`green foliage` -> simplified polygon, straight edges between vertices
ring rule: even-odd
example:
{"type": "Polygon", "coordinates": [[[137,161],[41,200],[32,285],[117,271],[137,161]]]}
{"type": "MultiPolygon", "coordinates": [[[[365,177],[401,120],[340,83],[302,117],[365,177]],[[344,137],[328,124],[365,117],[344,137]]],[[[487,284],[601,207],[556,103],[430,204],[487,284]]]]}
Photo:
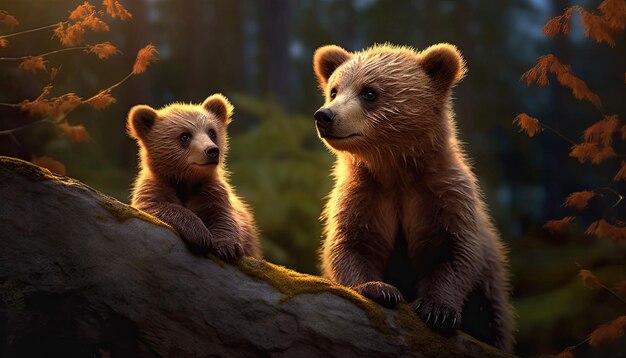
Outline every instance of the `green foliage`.
{"type": "Polygon", "coordinates": [[[234,96],[233,101],[236,109],[235,120],[231,128],[230,154],[228,167],[232,174],[232,182],[238,193],[252,206],[257,223],[261,230],[261,238],[266,259],[302,272],[317,273],[316,267],[321,227],[319,220],[325,198],[331,187],[331,180],[329,176],[333,159],[316,136],[313,119],[302,115],[291,115],[284,112],[281,107],[270,101],[263,101],[244,96],[234,96]],[[237,119],[242,114],[258,123],[248,126],[249,130],[239,128],[248,124],[238,124],[237,119]]]}

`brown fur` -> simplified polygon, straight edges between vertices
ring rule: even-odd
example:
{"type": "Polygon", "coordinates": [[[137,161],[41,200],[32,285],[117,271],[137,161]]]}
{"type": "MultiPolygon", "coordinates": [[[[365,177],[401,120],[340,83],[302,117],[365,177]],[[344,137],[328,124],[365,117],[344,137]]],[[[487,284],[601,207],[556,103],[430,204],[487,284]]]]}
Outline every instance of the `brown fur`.
{"type": "Polygon", "coordinates": [[[193,251],[201,253],[213,252],[222,258],[231,261],[243,255],[261,258],[257,229],[250,209],[234,192],[228,182],[224,162],[228,146],[227,127],[231,120],[232,106],[224,96],[218,94],[208,97],[201,106],[176,103],[157,110],[145,105],[139,105],[132,108],[128,116],[128,130],[130,135],[137,140],[140,148],[140,170],[132,192],[132,206],[151,214],[174,227],[193,251]],[[215,147],[219,148],[219,158],[211,160],[204,150],[215,147]],[[180,140],[183,133],[190,134],[190,139],[186,144],[180,140]],[[215,133],[214,138],[208,133],[215,133]]]}
{"type": "Polygon", "coordinates": [[[335,113],[329,128],[318,127],[319,136],[337,157],[333,173],[336,182],[322,216],[325,223],[325,238],[321,254],[321,269],[327,278],[353,288],[366,296],[391,306],[405,297],[432,329],[446,334],[458,326],[479,338],[508,351],[512,349],[512,309],[510,304],[506,252],[484,204],[476,179],[458,142],[451,106],[451,89],[465,74],[464,62],[456,47],[440,43],[421,52],[405,47],[378,45],[356,53],[350,53],[336,46],[326,46],[317,50],[314,57],[314,69],[326,97],[324,108],[335,113]],[[363,99],[365,88],[376,92],[376,100],[369,102],[363,99]],[[409,282],[402,291],[393,285],[409,282]],[[407,266],[398,268],[403,257],[407,266]],[[338,93],[331,99],[333,89],[338,93]]]}

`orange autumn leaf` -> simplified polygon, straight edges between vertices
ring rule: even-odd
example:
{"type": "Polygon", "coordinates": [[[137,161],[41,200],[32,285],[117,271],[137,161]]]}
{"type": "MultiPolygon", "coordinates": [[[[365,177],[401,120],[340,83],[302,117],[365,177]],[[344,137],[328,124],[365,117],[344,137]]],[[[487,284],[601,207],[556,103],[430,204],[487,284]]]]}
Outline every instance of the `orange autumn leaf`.
{"type": "Polygon", "coordinates": [[[568,231],[568,227],[569,223],[573,221],[576,218],[572,216],[567,216],[569,217],[564,217],[563,219],[557,220],[551,220],[546,223],[543,227],[545,229],[549,231],[550,233],[555,234],[563,235],[564,234],[568,231]]]}
{"type": "Polygon", "coordinates": [[[621,241],[626,241],[626,226],[620,226],[612,225],[605,220],[601,219],[594,222],[590,225],[586,231],[586,234],[595,236],[598,238],[605,238],[610,240],[617,245],[621,241]]]}
{"type": "Polygon", "coordinates": [[[5,48],[9,46],[9,41],[4,37],[0,37],[0,48],[5,48]]]}
{"type": "Polygon", "coordinates": [[[578,192],[575,192],[569,195],[568,196],[565,201],[564,206],[574,208],[578,210],[581,210],[587,207],[589,200],[595,196],[595,193],[591,191],[582,191],[578,192]]]}
{"type": "Polygon", "coordinates": [[[88,45],[85,51],[89,53],[94,54],[100,59],[106,59],[115,54],[121,52],[113,45],[108,41],[103,43],[92,45],[88,45]]]}
{"type": "Polygon", "coordinates": [[[615,156],[616,154],[611,146],[605,145],[600,145],[596,143],[588,142],[584,142],[579,144],[575,144],[571,151],[570,150],[569,156],[578,159],[580,163],[590,161],[594,164],[599,164],[606,159],[615,156]]]}
{"type": "Polygon", "coordinates": [[[542,30],[547,35],[553,37],[560,33],[567,35],[570,33],[570,23],[571,17],[574,11],[578,10],[581,15],[581,22],[585,29],[585,36],[594,40],[599,43],[605,42],[612,47],[615,45],[615,38],[620,32],[616,30],[624,30],[626,23],[626,6],[624,0],[606,0],[598,7],[603,14],[600,16],[586,10],[579,6],[574,6],[567,8],[563,14],[555,17],[546,23],[542,30]]]}
{"type": "Polygon", "coordinates": [[[84,102],[89,105],[93,108],[97,110],[102,109],[116,102],[116,100],[112,95],[111,97],[110,91],[101,91],[95,96],[94,96],[84,102]]]}
{"type": "Polygon", "coordinates": [[[560,84],[566,87],[570,88],[575,98],[579,100],[587,100],[594,104],[597,108],[601,106],[601,101],[598,95],[594,93],[589,89],[584,81],[580,79],[573,75],[569,71],[567,72],[557,73],[557,79],[560,84]]]}
{"type": "Polygon", "coordinates": [[[546,23],[542,29],[542,32],[551,37],[555,37],[558,33],[562,33],[567,36],[570,32],[569,22],[572,14],[577,8],[575,5],[571,7],[567,8],[563,14],[555,17],[546,23]]]}
{"type": "Polygon", "coordinates": [[[93,14],[85,18],[81,23],[82,26],[90,29],[95,32],[108,32],[110,29],[108,25],[103,21],[99,18],[93,14]]]}
{"type": "Polygon", "coordinates": [[[548,72],[553,73],[556,77],[558,82],[562,85],[570,89],[575,97],[580,100],[587,100],[591,102],[597,107],[601,107],[601,101],[598,95],[589,90],[585,82],[575,76],[571,72],[571,68],[569,65],[561,64],[557,58],[553,54],[550,54],[539,57],[535,66],[527,71],[522,75],[522,79],[526,81],[527,85],[534,83],[540,86],[544,86],[549,84],[547,76],[548,72]]]}
{"type": "Polygon", "coordinates": [[[139,50],[134,64],[132,73],[135,75],[143,73],[151,63],[158,60],[157,56],[158,52],[155,46],[150,44],[139,50]]]}
{"type": "Polygon", "coordinates": [[[614,286],[614,291],[618,293],[620,295],[626,296],[626,280],[620,282],[614,286]]]}
{"type": "Polygon", "coordinates": [[[599,281],[595,275],[590,271],[585,269],[580,269],[578,274],[585,286],[591,289],[597,289],[602,287],[601,283],[599,281]]]}
{"type": "Polygon", "coordinates": [[[64,164],[56,160],[46,156],[40,157],[34,157],[31,159],[31,163],[47,169],[52,172],[61,175],[66,175],[66,169],[64,164]]]}
{"type": "Polygon", "coordinates": [[[34,75],[38,71],[47,71],[46,65],[47,61],[41,56],[30,56],[25,59],[19,64],[19,68],[24,71],[33,73],[34,75]]]}
{"type": "Polygon", "coordinates": [[[18,25],[19,25],[19,22],[14,16],[10,15],[7,11],[1,10],[0,11],[0,24],[4,25],[10,29],[12,29],[18,25]]]}
{"type": "Polygon", "coordinates": [[[529,137],[531,137],[540,132],[544,130],[540,125],[538,119],[531,117],[524,113],[522,113],[515,117],[513,123],[518,125],[520,127],[520,131],[523,131],[527,133],[529,137]]]}
{"type": "Polygon", "coordinates": [[[622,126],[620,131],[621,133],[621,138],[622,140],[626,140],[626,124],[622,126]]]}
{"type": "Polygon", "coordinates": [[[120,20],[124,21],[132,19],[132,14],[120,4],[120,3],[116,1],[116,10],[118,17],[119,15],[120,20]]]}
{"type": "Polygon", "coordinates": [[[626,329],[626,316],[619,316],[614,320],[610,322],[604,324],[595,329],[590,335],[589,340],[589,344],[594,347],[596,347],[606,342],[611,342],[615,341],[623,336],[626,329]]]}
{"type": "Polygon", "coordinates": [[[593,156],[592,161],[593,164],[599,164],[606,159],[607,159],[616,155],[612,147],[608,145],[603,145],[605,146],[601,147],[600,151],[593,156]]]}
{"type": "Polygon", "coordinates": [[[614,181],[618,181],[622,180],[626,181],[626,161],[622,161],[620,170],[618,171],[614,178],[614,181]]]}
{"type": "Polygon", "coordinates": [[[81,24],[77,23],[70,25],[64,22],[60,22],[57,26],[54,31],[53,37],[57,37],[60,41],[63,46],[75,46],[81,44],[84,40],[85,30],[81,24]]]}
{"type": "Polygon", "coordinates": [[[603,14],[603,16],[608,25],[614,29],[624,30],[626,27],[626,2],[623,0],[605,0],[597,7],[603,14]]]}
{"type": "Polygon", "coordinates": [[[585,130],[583,134],[583,137],[586,142],[593,142],[602,143],[606,146],[610,145],[614,134],[617,130],[619,125],[619,121],[617,115],[613,115],[611,116],[607,116],[603,119],[597,122],[585,130]]]}
{"type": "Polygon", "coordinates": [[[116,0],[103,0],[103,5],[106,9],[106,13],[110,15],[112,18],[119,17],[123,21],[128,20],[132,18],[132,14],[127,10],[116,0]]]}
{"type": "Polygon", "coordinates": [[[48,85],[43,88],[41,94],[37,97],[36,101],[37,100],[43,99],[49,97],[53,88],[53,86],[52,85],[48,85]]]}
{"type": "Polygon", "coordinates": [[[54,80],[58,74],[59,70],[60,72],[60,67],[52,67],[50,71],[50,82],[54,81],[54,80]]]}
{"type": "Polygon", "coordinates": [[[39,114],[46,116],[49,111],[50,106],[49,102],[47,98],[50,94],[53,87],[50,85],[46,85],[42,90],[41,94],[33,101],[27,100],[22,101],[19,105],[21,111],[28,112],[30,115],[39,114]]]}
{"type": "Polygon", "coordinates": [[[81,143],[89,141],[91,139],[84,125],[77,125],[73,126],[66,123],[60,123],[58,127],[62,135],[67,138],[72,142],[77,143],[81,143]]]}
{"type": "Polygon", "coordinates": [[[68,93],[61,96],[48,99],[43,96],[41,96],[33,101],[25,100],[20,103],[20,108],[22,111],[26,111],[31,115],[35,115],[35,114],[56,119],[60,118],[80,105],[82,101],[80,97],[73,93],[68,93]]]}
{"type": "Polygon", "coordinates": [[[48,100],[36,100],[32,101],[28,100],[24,100],[19,104],[20,110],[24,112],[28,112],[30,116],[36,115],[47,116],[50,111],[51,106],[48,100]]]}
{"type": "Polygon", "coordinates": [[[68,18],[70,20],[74,21],[78,21],[84,19],[89,16],[95,13],[95,7],[88,2],[86,0],[84,3],[76,7],[70,14],[68,18]]]}
{"type": "Polygon", "coordinates": [[[550,54],[551,55],[547,55],[539,57],[535,66],[534,66],[523,74],[522,73],[521,79],[526,81],[526,82],[529,87],[532,83],[536,83],[539,86],[545,86],[549,84],[549,81],[547,77],[549,66],[551,61],[554,56],[550,54]]]}
{"type": "Polygon", "coordinates": [[[596,15],[581,8],[579,10],[582,15],[582,23],[585,28],[585,37],[591,38],[598,43],[606,42],[609,46],[614,47],[615,45],[615,39],[618,33],[615,29],[611,27],[604,17],[596,15]]]}
{"type": "Polygon", "coordinates": [[[596,143],[592,143],[584,142],[586,143],[575,144],[569,154],[569,156],[578,159],[581,164],[595,157],[600,151],[600,149],[596,143]]]}
{"type": "Polygon", "coordinates": [[[115,1],[113,0],[103,0],[102,4],[105,8],[107,14],[114,18],[115,17],[117,16],[115,9],[115,4],[114,6],[115,1]]]}
{"type": "Polygon", "coordinates": [[[68,93],[58,97],[52,98],[52,109],[49,117],[58,118],[70,112],[80,105],[82,104],[82,99],[73,93],[68,93]]]}

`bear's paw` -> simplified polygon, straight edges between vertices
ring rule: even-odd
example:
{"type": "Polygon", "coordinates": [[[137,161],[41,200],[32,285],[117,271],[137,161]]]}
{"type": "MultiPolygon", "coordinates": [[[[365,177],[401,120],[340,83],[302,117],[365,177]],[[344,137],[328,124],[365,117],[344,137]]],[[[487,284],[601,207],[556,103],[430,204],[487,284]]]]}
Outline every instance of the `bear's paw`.
{"type": "Polygon", "coordinates": [[[428,299],[418,299],[411,303],[411,306],[430,329],[442,335],[447,336],[454,334],[455,329],[459,327],[461,317],[459,311],[452,308],[447,304],[428,299]]]}
{"type": "Polygon", "coordinates": [[[351,287],[360,294],[368,298],[385,307],[390,308],[395,307],[398,303],[405,302],[401,292],[395,287],[386,283],[378,281],[372,281],[351,287]]]}

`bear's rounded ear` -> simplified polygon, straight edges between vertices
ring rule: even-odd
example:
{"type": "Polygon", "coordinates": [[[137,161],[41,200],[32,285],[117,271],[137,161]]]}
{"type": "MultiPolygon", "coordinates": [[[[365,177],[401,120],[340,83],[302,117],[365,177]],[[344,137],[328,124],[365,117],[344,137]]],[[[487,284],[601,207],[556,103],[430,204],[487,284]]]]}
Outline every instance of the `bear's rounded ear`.
{"type": "Polygon", "coordinates": [[[222,122],[226,124],[230,123],[233,112],[234,107],[227,98],[223,95],[218,93],[219,94],[214,94],[205,99],[202,105],[204,109],[216,115],[222,122]]]}
{"type": "Polygon", "coordinates": [[[145,139],[147,134],[153,126],[158,117],[156,110],[146,105],[135,105],[130,111],[128,115],[127,124],[128,134],[129,132],[130,136],[136,139],[145,139]]]}
{"type": "Polygon", "coordinates": [[[426,73],[432,80],[438,90],[446,91],[456,84],[465,76],[466,72],[465,62],[460,52],[454,45],[443,43],[431,46],[421,52],[420,64],[426,73]]]}
{"type": "Polygon", "coordinates": [[[315,52],[313,59],[313,64],[314,70],[321,88],[324,89],[326,86],[329,78],[336,69],[342,64],[351,58],[352,54],[340,47],[335,45],[328,45],[318,48],[315,52]]]}

